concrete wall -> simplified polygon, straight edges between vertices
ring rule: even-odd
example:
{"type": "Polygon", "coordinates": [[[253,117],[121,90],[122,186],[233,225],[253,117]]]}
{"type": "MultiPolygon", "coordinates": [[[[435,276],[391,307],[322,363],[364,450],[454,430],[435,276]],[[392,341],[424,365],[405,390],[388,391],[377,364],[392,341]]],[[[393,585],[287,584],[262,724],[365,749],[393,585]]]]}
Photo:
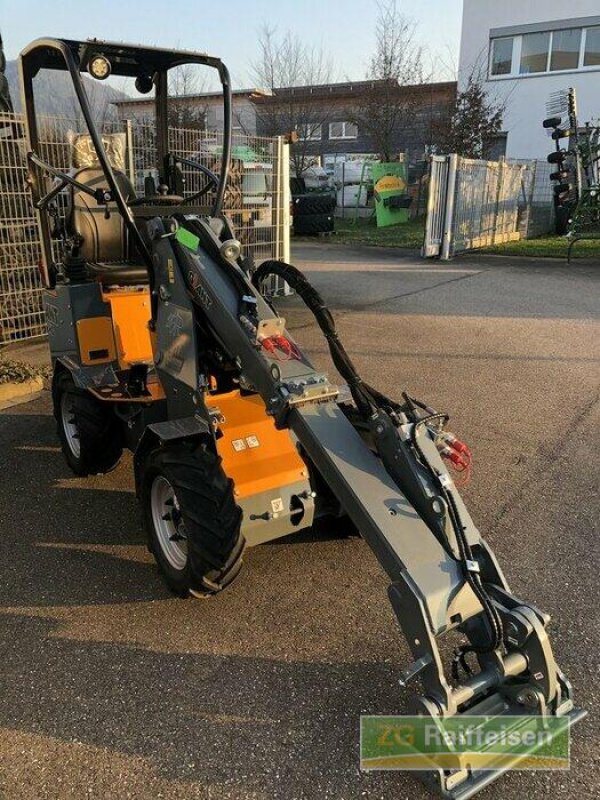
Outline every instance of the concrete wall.
{"type": "MultiPolygon", "coordinates": [[[[600,66],[580,71],[569,71],[494,78],[485,82],[490,95],[506,102],[507,108],[504,120],[504,129],[508,132],[506,156],[518,158],[545,157],[553,148],[553,143],[542,127],[542,121],[546,116],[546,103],[551,92],[576,87],[580,123],[600,116],[600,66]]],[[[568,3],[563,0],[464,0],[459,69],[459,86],[464,84],[473,69],[481,69],[487,77],[491,29],[540,23],[551,23],[557,20],[570,20],[564,27],[585,26],[587,18],[600,25],[600,0],[572,0],[568,3]]]]}

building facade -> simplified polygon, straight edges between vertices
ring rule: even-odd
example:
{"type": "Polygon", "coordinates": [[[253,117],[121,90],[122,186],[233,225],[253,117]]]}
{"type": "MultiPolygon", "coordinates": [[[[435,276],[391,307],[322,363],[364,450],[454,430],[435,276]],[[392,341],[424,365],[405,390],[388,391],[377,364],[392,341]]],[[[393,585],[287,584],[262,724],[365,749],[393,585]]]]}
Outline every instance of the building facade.
{"type": "Polygon", "coordinates": [[[444,118],[456,95],[456,82],[429,83],[412,86],[395,86],[392,94],[381,90],[382,81],[360,81],[328,84],[320,86],[283,88],[274,90],[272,94],[254,98],[257,109],[257,129],[268,135],[295,130],[299,138],[298,148],[320,160],[323,165],[336,159],[371,154],[379,155],[381,144],[361,121],[374,97],[383,96],[382,102],[395,103],[407,110],[398,115],[398,122],[389,138],[390,150],[393,154],[406,153],[410,162],[419,161],[435,142],[435,122],[444,118]]]}
{"type": "MultiPolygon", "coordinates": [[[[381,88],[379,80],[328,84],[319,86],[282,88],[271,91],[257,89],[233,91],[233,131],[252,136],[267,136],[284,135],[296,130],[299,138],[297,148],[324,164],[329,160],[369,154],[379,155],[379,144],[357,118],[381,88]]],[[[407,153],[410,161],[420,160],[434,142],[436,120],[443,119],[456,94],[456,82],[443,82],[404,87],[394,86],[392,100],[387,92],[387,101],[409,108],[393,131],[390,142],[392,153],[407,153]]],[[[186,105],[205,119],[205,128],[210,131],[223,131],[223,111],[221,94],[214,92],[174,98],[173,103],[186,105]]],[[[150,120],[154,113],[154,101],[152,96],[119,100],[114,103],[121,119],[150,120]]]]}
{"type": "Polygon", "coordinates": [[[546,104],[551,94],[574,87],[577,93],[578,117],[581,123],[600,117],[600,0],[573,0],[569,3],[559,0],[464,0],[459,66],[459,89],[473,73],[482,75],[489,95],[505,105],[503,124],[506,135],[506,156],[513,158],[544,158],[553,148],[553,143],[541,123],[546,116],[546,104]]]}

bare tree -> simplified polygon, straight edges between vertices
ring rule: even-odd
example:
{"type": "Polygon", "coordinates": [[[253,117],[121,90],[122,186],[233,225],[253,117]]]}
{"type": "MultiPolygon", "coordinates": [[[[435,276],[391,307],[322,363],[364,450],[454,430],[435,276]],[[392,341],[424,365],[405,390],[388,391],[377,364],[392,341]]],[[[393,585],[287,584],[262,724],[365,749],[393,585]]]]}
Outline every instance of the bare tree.
{"type": "Polygon", "coordinates": [[[303,43],[300,37],[289,32],[278,36],[276,30],[264,25],[259,34],[259,55],[252,65],[252,81],[268,94],[254,97],[258,126],[264,135],[273,136],[296,132],[299,140],[291,145],[290,154],[293,170],[298,178],[314,161],[313,148],[330,116],[330,110],[323,103],[315,102],[315,88],[331,82],[332,66],[322,49],[311,47],[303,43]]]}
{"type": "Polygon", "coordinates": [[[415,125],[416,96],[410,87],[424,82],[423,51],[416,39],[416,28],[413,22],[399,12],[396,0],[382,0],[379,7],[375,31],[376,44],[366,77],[373,82],[372,90],[363,94],[352,115],[353,119],[361,131],[368,133],[382,160],[390,161],[395,153],[398,132],[415,125]]]}
{"type": "Polygon", "coordinates": [[[186,64],[177,67],[169,72],[169,84],[168,119],[170,127],[199,130],[205,130],[207,121],[207,103],[198,103],[197,96],[206,93],[206,80],[200,76],[196,65],[186,64]]]}

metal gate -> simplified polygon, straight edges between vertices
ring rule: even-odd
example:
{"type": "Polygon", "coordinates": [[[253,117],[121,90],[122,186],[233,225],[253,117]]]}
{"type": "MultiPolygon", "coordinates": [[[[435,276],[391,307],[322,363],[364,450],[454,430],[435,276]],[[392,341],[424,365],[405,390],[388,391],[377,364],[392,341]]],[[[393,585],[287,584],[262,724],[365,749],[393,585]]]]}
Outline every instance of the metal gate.
{"type": "MultiPolygon", "coordinates": [[[[38,266],[41,255],[40,238],[26,183],[25,148],[22,114],[1,114],[0,119],[0,344],[44,335],[46,331],[41,299],[42,290],[38,266]]],[[[236,134],[233,143],[232,176],[225,199],[224,212],[232,218],[236,235],[242,242],[245,251],[258,264],[270,257],[289,261],[290,236],[289,149],[281,137],[272,138],[254,137],[236,134]]],[[[144,178],[153,173],[156,157],[153,127],[142,123],[127,121],[104,123],[103,133],[120,133],[126,144],[123,167],[139,193],[143,192],[144,178]]],[[[43,117],[40,121],[41,157],[65,171],[73,167],[72,152],[73,131],[82,130],[79,119],[43,117]]],[[[171,128],[168,134],[173,150],[188,158],[205,160],[220,152],[223,134],[193,130],[171,128]]],[[[184,171],[186,196],[198,191],[198,172],[184,171]]],[[[274,280],[266,288],[271,294],[286,294],[288,289],[281,280],[274,280]]]]}
{"type": "Polygon", "coordinates": [[[551,189],[545,162],[531,162],[489,161],[465,158],[453,154],[445,156],[432,156],[430,161],[428,202],[423,256],[447,260],[457,253],[524,238],[549,231],[552,225],[552,206],[551,189]]]}
{"type": "Polygon", "coordinates": [[[424,257],[432,257],[440,254],[445,226],[445,217],[449,163],[449,157],[433,155],[430,160],[429,181],[429,186],[426,215],[425,237],[423,251],[424,257]]]}

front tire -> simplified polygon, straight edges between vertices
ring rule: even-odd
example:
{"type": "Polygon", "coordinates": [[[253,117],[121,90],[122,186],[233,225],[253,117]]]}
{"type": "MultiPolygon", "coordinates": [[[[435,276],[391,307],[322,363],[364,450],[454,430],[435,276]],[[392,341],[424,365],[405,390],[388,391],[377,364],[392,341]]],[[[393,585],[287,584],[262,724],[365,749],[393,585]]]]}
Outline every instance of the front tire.
{"type": "Polygon", "coordinates": [[[142,472],[140,496],[145,527],[148,535],[148,545],[170,590],[182,597],[215,594],[230,584],[241,570],[244,539],[241,533],[242,511],[235,503],[232,481],[227,478],[222,468],[220,458],[203,446],[190,442],[177,442],[158,447],[149,453],[142,472]]]}
{"type": "Polygon", "coordinates": [[[96,399],[88,392],[76,387],[69,372],[62,370],[54,373],[52,389],[54,412],[57,425],[57,431],[66,461],[75,474],[81,476],[108,473],[117,466],[122,454],[122,439],[119,424],[109,404],[96,399]]]}

